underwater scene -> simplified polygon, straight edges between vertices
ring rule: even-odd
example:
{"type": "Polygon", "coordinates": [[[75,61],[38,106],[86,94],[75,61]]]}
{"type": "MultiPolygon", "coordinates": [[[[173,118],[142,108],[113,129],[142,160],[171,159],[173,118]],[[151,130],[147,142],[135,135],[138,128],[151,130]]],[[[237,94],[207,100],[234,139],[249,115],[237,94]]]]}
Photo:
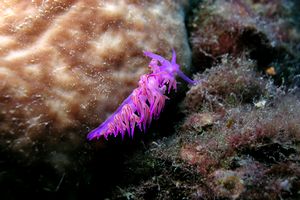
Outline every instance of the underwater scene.
{"type": "Polygon", "coordinates": [[[296,0],[1,0],[0,8],[0,200],[13,200],[22,198],[78,200],[83,199],[126,200],[300,200],[300,1],[296,0]]]}

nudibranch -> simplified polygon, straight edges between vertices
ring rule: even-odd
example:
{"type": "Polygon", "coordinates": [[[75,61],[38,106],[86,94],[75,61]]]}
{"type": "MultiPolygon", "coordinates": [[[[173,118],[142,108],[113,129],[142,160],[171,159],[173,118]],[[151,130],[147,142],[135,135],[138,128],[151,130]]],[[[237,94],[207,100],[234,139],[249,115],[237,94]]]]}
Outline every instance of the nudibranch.
{"type": "Polygon", "coordinates": [[[109,135],[114,135],[116,138],[120,133],[123,139],[126,133],[133,138],[135,127],[138,126],[140,130],[145,132],[151,123],[152,119],[158,119],[161,112],[164,107],[167,98],[166,93],[168,94],[172,89],[176,91],[177,84],[176,79],[176,74],[189,84],[195,84],[196,82],[188,77],[180,70],[180,66],[176,62],[176,53],[173,49],[171,62],[159,55],[149,52],[144,52],[144,55],[152,59],[149,64],[152,73],[146,74],[141,76],[137,87],[122,103],[115,112],[98,127],[90,132],[87,137],[90,140],[97,139],[103,136],[107,139],[109,135]]]}

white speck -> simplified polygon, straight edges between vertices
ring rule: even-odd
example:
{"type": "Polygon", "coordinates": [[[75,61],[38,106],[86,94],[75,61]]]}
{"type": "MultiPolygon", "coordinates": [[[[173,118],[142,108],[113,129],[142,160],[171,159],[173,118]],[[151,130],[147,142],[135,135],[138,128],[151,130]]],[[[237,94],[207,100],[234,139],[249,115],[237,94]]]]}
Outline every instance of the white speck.
{"type": "Polygon", "coordinates": [[[255,103],[254,104],[255,107],[258,108],[264,108],[266,104],[267,101],[265,100],[261,100],[255,103]]]}

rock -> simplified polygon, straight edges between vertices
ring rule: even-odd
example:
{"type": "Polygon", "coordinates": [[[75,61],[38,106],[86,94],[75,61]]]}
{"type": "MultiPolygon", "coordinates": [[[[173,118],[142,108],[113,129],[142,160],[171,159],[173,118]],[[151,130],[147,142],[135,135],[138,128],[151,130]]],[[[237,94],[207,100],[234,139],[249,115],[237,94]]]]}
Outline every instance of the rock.
{"type": "Polygon", "coordinates": [[[213,113],[205,112],[203,113],[195,113],[190,115],[185,121],[183,127],[184,128],[190,129],[201,132],[201,130],[209,126],[213,125],[214,122],[216,117],[213,113]]]}
{"type": "Polygon", "coordinates": [[[268,1],[256,1],[252,0],[246,1],[238,1],[234,2],[217,0],[215,1],[204,1],[194,12],[193,18],[190,20],[191,36],[191,43],[193,55],[193,62],[195,67],[202,70],[210,66],[218,61],[220,56],[227,54],[238,56],[247,53],[251,59],[257,61],[258,67],[274,78],[280,83],[283,76],[290,83],[295,74],[299,74],[299,68],[297,64],[299,61],[299,47],[294,44],[299,44],[299,30],[297,9],[299,6],[296,1],[284,1],[280,0],[268,1]]]}
{"type": "Polygon", "coordinates": [[[123,0],[117,1],[94,0],[86,1],[63,0],[59,1],[0,1],[0,36],[1,40],[0,49],[0,126],[1,138],[0,147],[4,152],[21,154],[21,158],[25,158],[25,164],[41,159],[56,166],[55,162],[60,159],[58,168],[64,168],[74,161],[68,156],[83,146],[87,132],[98,125],[110,115],[120,103],[136,86],[140,75],[146,73],[149,59],[143,56],[143,49],[171,57],[171,47],[177,50],[179,57],[179,63],[185,66],[189,66],[190,52],[187,42],[184,21],[184,7],[187,1],[138,1],[123,0]]]}
{"type": "Polygon", "coordinates": [[[244,183],[242,179],[239,175],[239,174],[233,171],[229,170],[223,170],[222,169],[215,171],[212,175],[214,180],[212,181],[213,185],[211,188],[212,188],[215,193],[217,197],[233,199],[237,199],[240,195],[245,189],[244,187],[244,183]]]}

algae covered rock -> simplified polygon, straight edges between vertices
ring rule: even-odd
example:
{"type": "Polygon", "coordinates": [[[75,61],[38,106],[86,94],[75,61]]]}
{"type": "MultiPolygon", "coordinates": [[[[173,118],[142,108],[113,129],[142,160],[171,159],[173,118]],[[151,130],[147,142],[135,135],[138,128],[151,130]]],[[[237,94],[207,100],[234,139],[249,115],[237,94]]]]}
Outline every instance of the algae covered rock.
{"type": "MultiPolygon", "coordinates": [[[[2,158],[0,168],[4,173],[0,175],[0,182],[12,190],[16,188],[28,188],[30,184],[23,187],[22,183],[30,182],[34,185],[38,185],[37,191],[54,191],[60,187],[59,181],[67,182],[69,176],[64,176],[68,171],[79,173],[86,170],[81,166],[92,157],[90,147],[86,141],[86,134],[107,118],[133,89],[137,86],[140,75],[148,72],[147,66],[149,59],[142,55],[144,50],[151,51],[170,58],[172,48],[177,50],[179,63],[184,67],[188,67],[190,62],[190,51],[188,46],[184,21],[184,13],[188,1],[140,1],[122,0],[118,1],[94,0],[76,0],[23,1],[0,1],[0,40],[0,152],[2,158]],[[17,183],[5,184],[15,179],[14,176],[19,176],[17,183]]],[[[88,176],[83,173],[84,179],[88,176]]]]}

